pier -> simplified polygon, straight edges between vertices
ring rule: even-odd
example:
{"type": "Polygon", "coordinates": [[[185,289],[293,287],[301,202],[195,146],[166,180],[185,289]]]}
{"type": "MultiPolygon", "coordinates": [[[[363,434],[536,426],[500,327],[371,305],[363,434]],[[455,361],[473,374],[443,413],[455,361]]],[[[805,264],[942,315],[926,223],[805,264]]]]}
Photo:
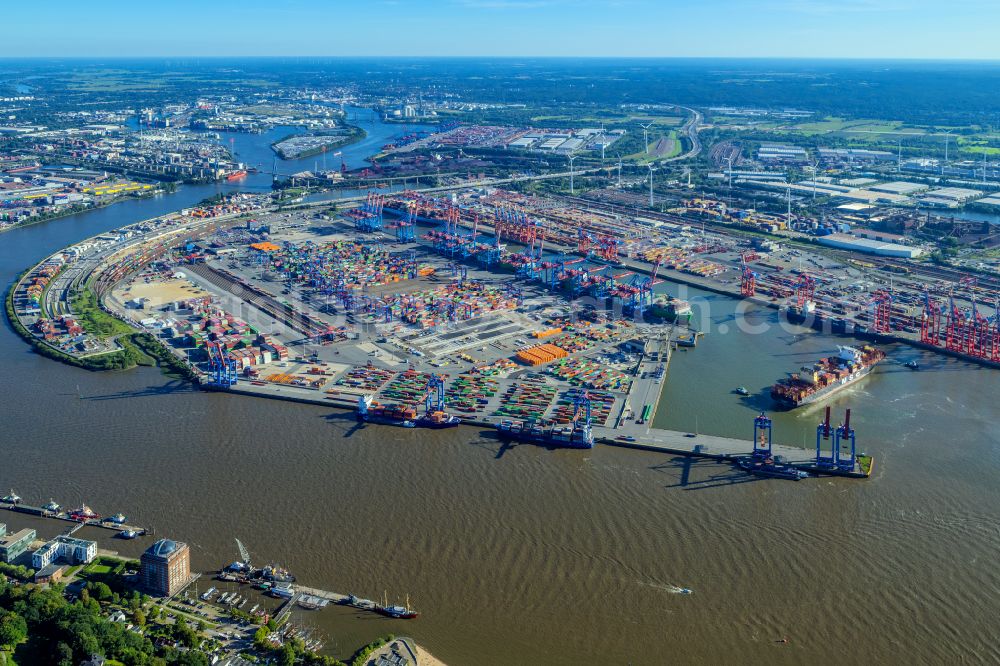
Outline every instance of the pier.
{"type": "Polygon", "coordinates": [[[152,535],[153,531],[142,527],[125,523],[115,523],[106,518],[79,520],[62,511],[58,512],[49,511],[41,507],[36,507],[19,502],[15,503],[0,501],[0,508],[19,513],[72,523],[72,527],[68,528],[66,534],[71,535],[84,527],[97,527],[118,532],[129,530],[136,532],[137,536],[152,535]]]}

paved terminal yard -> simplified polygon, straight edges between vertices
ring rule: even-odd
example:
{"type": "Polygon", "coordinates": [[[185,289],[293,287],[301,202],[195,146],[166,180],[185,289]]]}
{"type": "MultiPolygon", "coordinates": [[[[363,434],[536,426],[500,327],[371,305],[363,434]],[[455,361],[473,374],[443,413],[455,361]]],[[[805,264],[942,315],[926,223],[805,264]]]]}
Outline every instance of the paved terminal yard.
{"type": "MultiPolygon", "coordinates": [[[[680,341],[693,345],[696,339],[681,323],[673,326],[622,317],[625,299],[647,288],[647,303],[654,299],[647,273],[686,273],[692,281],[713,281],[718,291],[738,281],[741,249],[732,240],[679,229],[630,231],[620,238],[617,258],[605,253],[609,236],[594,237],[601,256],[572,257],[573,248],[553,241],[545,255],[532,239],[512,237],[500,249],[512,257],[502,270],[459,258],[443,249],[442,236],[420,228],[412,239],[399,240],[389,217],[381,232],[359,233],[358,213],[342,216],[295,211],[245,216],[143,261],[105,288],[107,306],[124,319],[158,336],[165,345],[200,374],[204,384],[237,392],[355,409],[364,396],[382,404],[406,404],[422,411],[435,376],[444,380],[447,408],[468,423],[492,428],[499,420],[540,420],[558,426],[575,421],[574,399],[584,391],[591,400],[594,435],[607,443],[723,457],[749,453],[750,443],[692,433],[669,433],[649,428],[668,372],[670,350],[680,341]],[[520,273],[537,248],[541,267],[526,278],[520,273]]],[[[823,270],[833,289],[864,278],[861,271],[794,250],[774,251],[767,259],[776,272],[797,270],[801,262],[823,270]]],[[[610,233],[615,220],[548,204],[552,218],[610,233]]],[[[477,253],[492,243],[490,224],[483,223],[477,253]]],[[[806,461],[805,451],[793,447],[783,451],[789,459],[806,461]]],[[[498,213],[491,230],[509,234],[498,213]]]]}

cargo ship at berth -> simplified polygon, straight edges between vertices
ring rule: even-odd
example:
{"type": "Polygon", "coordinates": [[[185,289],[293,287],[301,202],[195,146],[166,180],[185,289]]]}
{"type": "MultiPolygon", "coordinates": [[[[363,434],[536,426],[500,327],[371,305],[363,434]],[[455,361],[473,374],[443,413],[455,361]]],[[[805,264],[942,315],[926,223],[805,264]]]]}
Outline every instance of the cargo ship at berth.
{"type": "Polygon", "coordinates": [[[440,410],[430,411],[418,417],[416,408],[408,405],[393,404],[381,405],[373,404],[370,395],[359,398],[357,414],[358,421],[371,423],[404,427],[417,427],[439,429],[454,427],[461,424],[460,418],[440,410]]]}
{"type": "Polygon", "coordinates": [[[415,422],[415,426],[428,428],[439,429],[454,427],[461,423],[461,419],[446,412],[442,411],[434,411],[426,413],[415,422]]]}
{"type": "Polygon", "coordinates": [[[247,177],[247,170],[238,170],[230,173],[226,176],[226,180],[229,182],[240,180],[247,177]]]}
{"type": "Polygon", "coordinates": [[[823,359],[811,366],[803,366],[797,375],[780,381],[771,388],[771,397],[782,407],[791,409],[819,401],[855,383],[869,374],[874,367],[885,358],[885,353],[879,349],[868,345],[858,347],[838,346],[838,354],[823,359]]]}
{"type": "Polygon", "coordinates": [[[546,427],[538,423],[503,420],[495,426],[500,439],[544,444],[558,447],[588,449],[594,447],[594,437],[591,428],[585,426],[581,427],[561,426],[546,427]]]}

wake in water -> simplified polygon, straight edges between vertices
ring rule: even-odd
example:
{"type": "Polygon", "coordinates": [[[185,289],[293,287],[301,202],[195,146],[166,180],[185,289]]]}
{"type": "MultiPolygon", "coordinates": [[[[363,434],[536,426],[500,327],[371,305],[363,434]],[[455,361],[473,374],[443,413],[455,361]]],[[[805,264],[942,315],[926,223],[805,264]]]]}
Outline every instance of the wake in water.
{"type": "Polygon", "coordinates": [[[640,584],[665,591],[674,594],[693,594],[693,590],[686,588],[668,584],[664,585],[655,583],[644,582],[640,581],[640,584]]]}

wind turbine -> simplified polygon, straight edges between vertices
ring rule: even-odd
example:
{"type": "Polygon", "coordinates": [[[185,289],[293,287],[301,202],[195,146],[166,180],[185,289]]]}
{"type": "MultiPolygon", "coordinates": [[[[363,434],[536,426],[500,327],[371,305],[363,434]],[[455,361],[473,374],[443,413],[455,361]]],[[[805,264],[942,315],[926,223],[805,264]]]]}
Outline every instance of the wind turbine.
{"type": "Polygon", "coordinates": [[[647,136],[648,134],[648,130],[654,123],[650,123],[645,125],[639,124],[643,128],[644,144],[644,151],[647,155],[649,153],[648,144],[648,140],[647,136]]]}
{"type": "Polygon", "coordinates": [[[617,156],[618,160],[617,164],[618,176],[618,188],[620,189],[622,186],[622,175],[621,177],[623,163],[622,162],[620,153],[617,156]]]}
{"type": "Polygon", "coordinates": [[[574,170],[573,163],[576,158],[575,155],[570,155],[568,159],[569,160],[570,168],[571,194],[575,194],[574,185],[574,170]]]}
{"type": "Polygon", "coordinates": [[[686,175],[687,179],[687,188],[690,189],[692,188],[692,184],[691,179],[692,172],[691,167],[685,166],[683,170],[683,175],[686,175]]]}

